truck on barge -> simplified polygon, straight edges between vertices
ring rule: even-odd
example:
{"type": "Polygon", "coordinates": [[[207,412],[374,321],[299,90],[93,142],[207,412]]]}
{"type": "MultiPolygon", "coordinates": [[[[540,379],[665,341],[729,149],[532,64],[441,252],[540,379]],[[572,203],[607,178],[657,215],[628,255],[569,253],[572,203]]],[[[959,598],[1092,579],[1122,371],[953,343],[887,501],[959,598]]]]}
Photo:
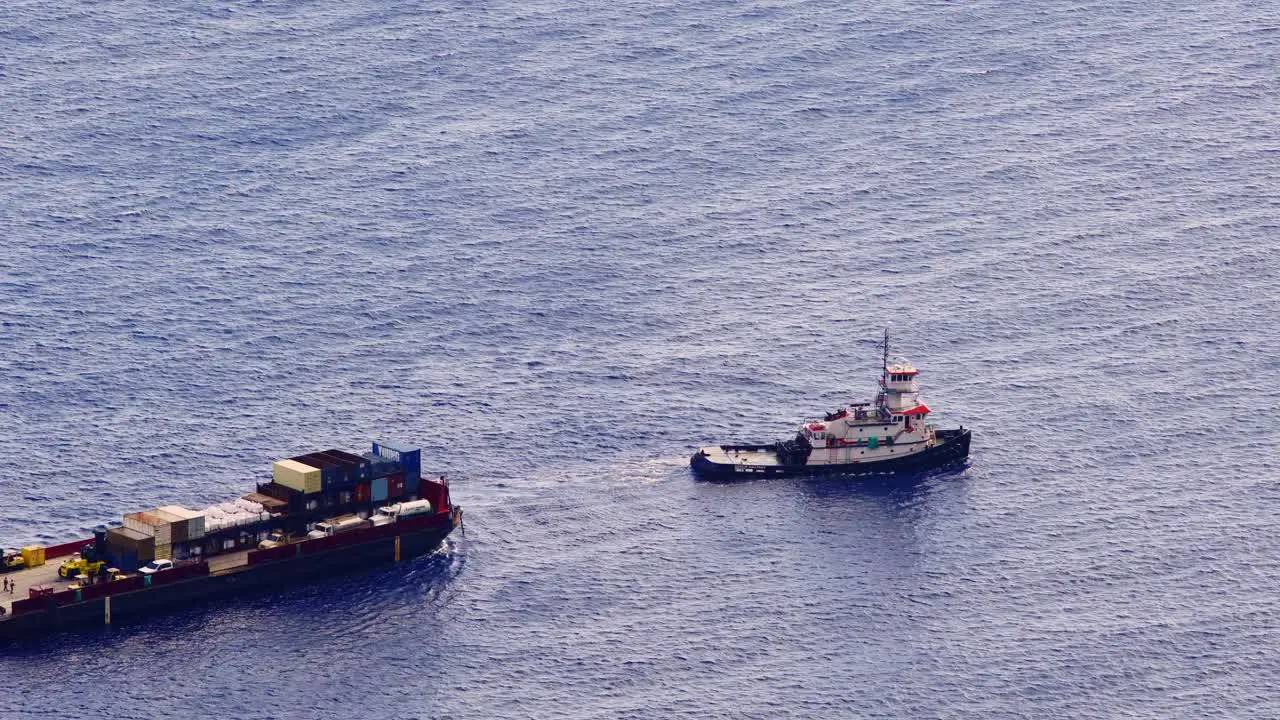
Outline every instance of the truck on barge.
{"type": "Polygon", "coordinates": [[[965,462],[968,456],[971,432],[962,426],[954,429],[937,429],[926,419],[932,410],[920,399],[919,371],[906,360],[889,360],[889,335],[886,330],[880,389],[873,402],[857,402],[824,416],[805,419],[794,438],[769,444],[735,444],[701,447],[691,458],[691,468],[696,475],[709,479],[733,480],[764,476],[834,475],[862,475],[927,471],[965,462]]]}
{"type": "Polygon", "coordinates": [[[20,550],[18,566],[3,575],[12,591],[0,594],[0,640],[18,640],[61,630],[106,625],[149,616],[217,597],[236,596],[342,572],[396,562],[433,552],[462,521],[462,509],[452,503],[447,480],[422,478],[420,449],[403,444],[379,441],[363,456],[332,449],[275,462],[272,479],[241,498],[198,511],[172,505],[125,515],[120,527],[98,526],[92,538],[50,547],[29,546],[20,550]]]}

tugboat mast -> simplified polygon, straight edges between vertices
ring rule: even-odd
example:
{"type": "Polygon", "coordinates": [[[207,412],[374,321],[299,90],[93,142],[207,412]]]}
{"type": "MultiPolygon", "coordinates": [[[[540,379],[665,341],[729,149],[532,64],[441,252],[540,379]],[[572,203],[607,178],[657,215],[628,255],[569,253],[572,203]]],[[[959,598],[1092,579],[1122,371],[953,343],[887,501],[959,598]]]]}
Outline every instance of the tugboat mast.
{"type": "Polygon", "coordinates": [[[884,330],[883,357],[882,366],[882,381],[881,385],[883,388],[887,380],[887,368],[889,349],[889,336],[887,326],[884,330]]]}
{"type": "Polygon", "coordinates": [[[879,391],[876,396],[875,401],[878,413],[883,415],[884,411],[887,406],[888,372],[889,337],[887,326],[884,331],[883,355],[882,366],[882,377],[879,391]]]}

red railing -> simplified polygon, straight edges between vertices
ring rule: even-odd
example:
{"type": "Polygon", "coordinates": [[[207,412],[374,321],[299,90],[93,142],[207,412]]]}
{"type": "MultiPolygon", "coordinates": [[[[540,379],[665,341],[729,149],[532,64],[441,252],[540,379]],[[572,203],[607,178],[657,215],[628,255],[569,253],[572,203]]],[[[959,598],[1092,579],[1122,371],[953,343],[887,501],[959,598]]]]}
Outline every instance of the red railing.
{"type": "Polygon", "coordinates": [[[65,543],[45,548],[45,554],[46,560],[71,555],[77,553],[87,544],[94,544],[94,538],[87,539],[65,543]]]}
{"type": "MultiPolygon", "coordinates": [[[[143,589],[147,584],[144,576],[134,576],[110,582],[86,585],[78,590],[70,589],[45,596],[18,600],[13,603],[12,611],[15,616],[35,611],[40,611],[59,606],[99,599],[108,596],[143,589]]],[[[151,585],[164,585],[195,577],[207,575],[209,570],[208,562],[198,562],[159,572],[152,575],[151,585]]]]}
{"type": "Polygon", "coordinates": [[[209,572],[208,562],[202,561],[190,564],[182,565],[155,573],[151,575],[151,586],[169,584],[194,577],[206,576],[209,572]]]}
{"type": "Polygon", "coordinates": [[[267,549],[250,551],[247,556],[248,564],[253,565],[292,558],[300,555],[309,555],[345,546],[355,545],[416,531],[436,525],[442,525],[451,522],[449,514],[439,512],[406,518],[392,523],[349,531],[328,537],[305,540],[301,542],[267,549]]]}

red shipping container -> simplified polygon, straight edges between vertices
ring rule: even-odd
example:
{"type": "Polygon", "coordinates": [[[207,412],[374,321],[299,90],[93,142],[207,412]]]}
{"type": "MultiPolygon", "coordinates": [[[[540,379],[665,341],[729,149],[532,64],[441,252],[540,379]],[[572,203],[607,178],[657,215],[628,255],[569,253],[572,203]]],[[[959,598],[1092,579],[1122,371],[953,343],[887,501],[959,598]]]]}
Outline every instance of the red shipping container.
{"type": "Polygon", "coordinates": [[[404,492],[404,476],[401,474],[395,474],[388,477],[388,493],[389,497],[396,498],[403,496],[404,492]]]}

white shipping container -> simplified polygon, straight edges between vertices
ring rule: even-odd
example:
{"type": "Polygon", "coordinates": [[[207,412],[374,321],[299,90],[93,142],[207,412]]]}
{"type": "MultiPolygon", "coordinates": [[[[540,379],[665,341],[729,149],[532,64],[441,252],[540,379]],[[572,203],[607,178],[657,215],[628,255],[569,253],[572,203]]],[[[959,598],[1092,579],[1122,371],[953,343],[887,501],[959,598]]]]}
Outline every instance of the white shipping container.
{"type": "Polygon", "coordinates": [[[149,512],[171,523],[181,521],[186,519],[184,509],[180,506],[160,506],[149,512]]]}
{"type": "Polygon", "coordinates": [[[163,506],[156,509],[164,514],[178,518],[186,522],[188,539],[198,539],[205,534],[205,517],[203,512],[193,510],[180,506],[163,506]]]}
{"type": "Polygon", "coordinates": [[[174,535],[173,526],[183,524],[186,520],[178,515],[169,512],[160,507],[147,512],[147,513],[161,520],[165,524],[157,529],[157,542],[171,543],[174,535]]]}
{"type": "Polygon", "coordinates": [[[123,526],[128,529],[149,536],[154,537],[156,530],[155,526],[142,520],[139,513],[130,513],[123,516],[123,526]]]}
{"type": "Polygon", "coordinates": [[[169,522],[157,515],[156,511],[152,510],[124,515],[124,525],[127,528],[155,537],[157,544],[167,544],[171,542],[171,530],[169,522]]]}

